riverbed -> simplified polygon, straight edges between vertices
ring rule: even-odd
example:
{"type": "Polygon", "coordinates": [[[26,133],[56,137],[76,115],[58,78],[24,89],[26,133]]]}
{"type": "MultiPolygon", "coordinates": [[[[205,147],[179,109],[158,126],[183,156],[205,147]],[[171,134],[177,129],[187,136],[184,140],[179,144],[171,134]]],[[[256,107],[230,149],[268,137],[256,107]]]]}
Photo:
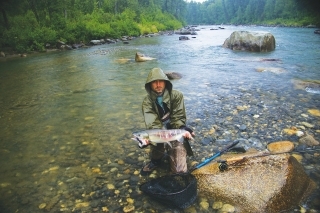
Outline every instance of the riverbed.
{"type": "MultiPolygon", "coordinates": [[[[201,161],[218,151],[224,146],[237,139],[242,139],[241,146],[246,149],[253,148],[263,150],[269,142],[289,140],[298,145],[298,137],[285,134],[283,130],[294,126],[313,136],[316,140],[320,141],[320,116],[308,113],[310,109],[320,110],[320,96],[318,88],[310,87],[305,82],[320,81],[320,36],[313,33],[314,29],[246,26],[224,26],[225,29],[210,30],[218,26],[198,26],[197,36],[189,36],[190,40],[182,41],[178,39],[179,35],[164,35],[130,40],[128,45],[121,42],[94,46],[70,51],[60,51],[41,54],[28,55],[22,58],[14,58],[0,62],[0,157],[1,163],[0,174],[0,212],[123,212],[124,207],[134,206],[136,212],[177,212],[178,210],[156,203],[141,193],[138,186],[150,178],[138,176],[140,169],[148,160],[148,150],[141,150],[131,138],[132,132],[145,129],[141,109],[141,102],[146,94],[144,85],[148,72],[155,67],[160,67],[166,72],[177,72],[183,75],[181,79],[172,81],[174,88],[184,93],[187,113],[187,124],[194,129],[196,136],[192,145],[195,155],[188,159],[188,163],[201,161]],[[234,51],[222,47],[223,42],[234,30],[265,31],[272,33],[276,40],[276,51],[264,53],[234,51]],[[156,59],[139,63],[134,61],[136,51],[156,59]],[[306,127],[303,122],[312,125],[306,127]]],[[[299,153],[303,158],[302,162],[308,175],[319,184],[320,176],[320,166],[319,147],[310,147],[310,150],[299,153]]],[[[318,191],[303,207],[320,211],[320,196],[318,191]]],[[[199,203],[200,197],[191,208],[195,212],[215,212],[212,208],[213,200],[208,199],[209,207],[204,210],[199,203]]],[[[164,175],[169,171],[165,167],[158,170],[155,177],[164,175]]]]}

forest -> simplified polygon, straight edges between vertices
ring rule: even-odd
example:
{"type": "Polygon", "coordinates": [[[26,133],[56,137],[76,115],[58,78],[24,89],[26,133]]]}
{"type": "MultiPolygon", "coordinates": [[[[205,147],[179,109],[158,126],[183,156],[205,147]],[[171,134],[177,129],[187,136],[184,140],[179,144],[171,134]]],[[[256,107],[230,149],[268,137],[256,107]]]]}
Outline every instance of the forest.
{"type": "Polygon", "coordinates": [[[226,24],[241,25],[254,24],[267,25],[288,26],[295,27],[313,25],[320,27],[320,1],[316,0],[208,0],[201,4],[191,1],[187,6],[187,12],[185,19],[188,24],[226,24]]]}
{"type": "Polygon", "coordinates": [[[181,0],[53,0],[0,0],[0,15],[0,51],[6,51],[10,50],[17,52],[45,51],[47,46],[54,46],[57,41],[61,41],[70,44],[82,42],[86,43],[93,39],[110,38],[119,38],[123,36],[138,36],[162,31],[175,30],[190,24],[222,24],[247,25],[251,24],[293,26],[304,26],[313,25],[320,26],[320,9],[318,0],[209,0],[202,3],[188,2],[181,0]]]}

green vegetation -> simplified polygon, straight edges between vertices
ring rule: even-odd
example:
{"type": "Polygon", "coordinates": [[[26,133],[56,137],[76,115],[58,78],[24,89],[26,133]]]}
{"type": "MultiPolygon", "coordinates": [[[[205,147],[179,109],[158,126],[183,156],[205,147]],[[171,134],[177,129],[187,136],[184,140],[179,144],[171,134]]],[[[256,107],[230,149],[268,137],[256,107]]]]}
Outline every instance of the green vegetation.
{"type": "Polygon", "coordinates": [[[188,24],[231,24],[235,25],[246,24],[291,26],[295,27],[313,25],[320,26],[320,5],[318,1],[314,0],[209,0],[201,4],[191,1],[187,6],[187,13],[186,20],[188,24]]]}
{"type": "Polygon", "coordinates": [[[83,42],[86,43],[94,39],[119,38],[122,36],[137,36],[167,30],[174,30],[183,27],[184,8],[186,8],[186,3],[182,0],[165,0],[161,1],[151,0],[53,0],[2,0],[0,3],[0,10],[2,14],[0,17],[0,48],[3,49],[8,47],[18,52],[41,51],[45,50],[46,44],[55,45],[58,40],[71,44],[83,42]]]}
{"type": "Polygon", "coordinates": [[[183,0],[53,0],[0,0],[0,50],[10,48],[16,52],[41,51],[45,50],[46,43],[54,47],[58,40],[71,44],[82,42],[86,43],[93,39],[112,38],[119,38],[123,36],[136,36],[168,30],[174,30],[180,28],[186,24],[257,24],[291,26],[306,26],[311,24],[320,26],[320,8],[316,0],[209,0],[201,4],[192,1],[188,3],[183,0]]]}

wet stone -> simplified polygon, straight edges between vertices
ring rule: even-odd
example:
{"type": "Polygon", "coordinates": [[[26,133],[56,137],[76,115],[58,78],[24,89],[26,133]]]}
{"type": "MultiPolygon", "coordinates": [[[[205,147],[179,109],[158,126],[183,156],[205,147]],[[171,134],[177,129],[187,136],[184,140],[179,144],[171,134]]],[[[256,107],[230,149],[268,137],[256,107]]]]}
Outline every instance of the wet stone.
{"type": "Polygon", "coordinates": [[[111,167],[116,167],[120,166],[116,163],[112,163],[108,165],[109,169],[111,167]]]}
{"type": "Polygon", "coordinates": [[[315,140],[313,136],[309,135],[307,135],[305,136],[300,138],[299,141],[300,144],[304,144],[308,146],[315,146],[320,144],[317,140],[315,140]]]}
{"type": "Polygon", "coordinates": [[[240,125],[239,128],[240,131],[245,131],[247,128],[247,126],[245,125],[240,125]]]}
{"type": "Polygon", "coordinates": [[[94,200],[90,202],[90,206],[93,208],[99,207],[97,206],[101,203],[100,202],[99,200],[94,200]]]}
{"type": "Polygon", "coordinates": [[[211,137],[206,137],[202,139],[201,144],[205,146],[210,144],[210,143],[214,141],[211,137]]]}
{"type": "Polygon", "coordinates": [[[130,179],[130,175],[123,175],[119,177],[116,179],[121,181],[122,180],[126,180],[130,179]]]}
{"type": "Polygon", "coordinates": [[[218,209],[222,208],[223,204],[222,202],[218,201],[216,202],[214,202],[212,206],[212,208],[217,210],[218,209]]]}
{"type": "Polygon", "coordinates": [[[221,209],[220,211],[223,212],[233,213],[235,211],[235,207],[229,204],[224,204],[221,209]]]}
{"type": "Polygon", "coordinates": [[[130,183],[135,183],[139,182],[140,178],[138,176],[134,175],[132,176],[130,176],[130,183]]]}

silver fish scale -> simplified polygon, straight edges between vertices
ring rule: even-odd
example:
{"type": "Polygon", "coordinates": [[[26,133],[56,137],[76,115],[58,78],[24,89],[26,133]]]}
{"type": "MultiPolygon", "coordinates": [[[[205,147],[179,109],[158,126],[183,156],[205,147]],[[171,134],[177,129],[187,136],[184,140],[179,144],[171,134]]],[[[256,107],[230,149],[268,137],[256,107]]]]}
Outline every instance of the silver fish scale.
{"type": "Polygon", "coordinates": [[[184,132],[184,129],[183,131],[179,129],[174,129],[176,130],[161,130],[155,133],[154,135],[162,139],[167,139],[172,138],[184,132]]]}

